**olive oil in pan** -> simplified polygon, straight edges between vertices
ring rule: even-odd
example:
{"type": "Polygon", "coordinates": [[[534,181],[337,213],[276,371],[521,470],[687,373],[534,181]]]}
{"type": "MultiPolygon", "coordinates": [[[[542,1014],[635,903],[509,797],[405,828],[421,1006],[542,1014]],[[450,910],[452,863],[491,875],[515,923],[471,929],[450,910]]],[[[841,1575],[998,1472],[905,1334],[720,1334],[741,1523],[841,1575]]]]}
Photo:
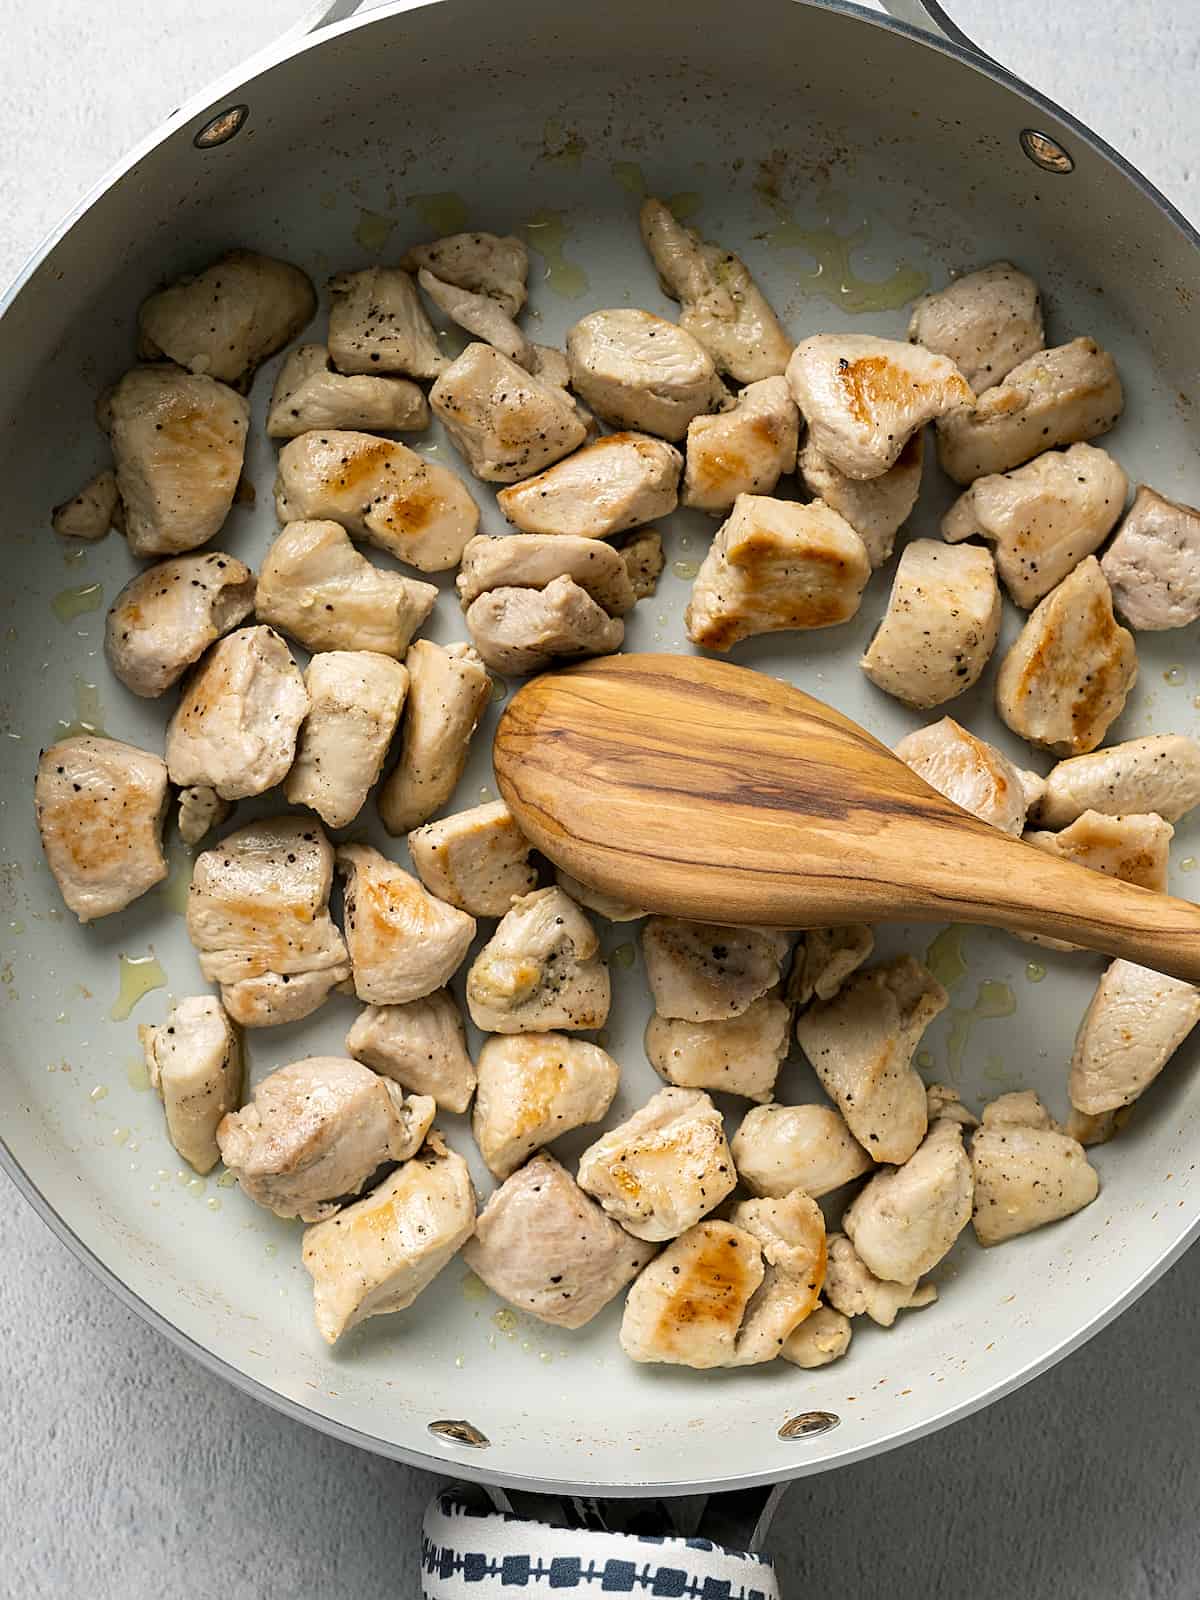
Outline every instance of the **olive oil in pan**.
{"type": "Polygon", "coordinates": [[[522,227],[521,231],[531,249],[542,258],[545,265],[544,279],[552,291],[568,299],[577,299],[587,291],[589,284],[588,276],[581,267],[566,258],[563,248],[569,233],[563,211],[541,210],[532,215],[522,227]]]}
{"type": "Polygon", "coordinates": [[[84,614],[100,609],[103,602],[103,591],[101,583],[91,583],[61,590],[51,601],[51,609],[58,620],[65,624],[84,614]]]}
{"type": "Polygon", "coordinates": [[[164,970],[152,951],[147,956],[129,957],[123,954],[119,958],[119,983],[118,996],[109,1013],[111,1020],[118,1021],[127,1019],[139,1001],[149,992],[166,986],[167,978],[164,970]]]}

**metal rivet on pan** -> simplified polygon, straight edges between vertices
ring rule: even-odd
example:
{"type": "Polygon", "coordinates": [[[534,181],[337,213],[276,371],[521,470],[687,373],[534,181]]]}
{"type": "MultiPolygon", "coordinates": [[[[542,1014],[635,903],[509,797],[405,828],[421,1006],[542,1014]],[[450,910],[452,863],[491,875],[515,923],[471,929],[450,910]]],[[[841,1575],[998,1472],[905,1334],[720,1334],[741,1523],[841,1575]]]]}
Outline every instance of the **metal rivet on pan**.
{"type": "Polygon", "coordinates": [[[436,1420],[428,1423],[428,1431],[441,1438],[473,1448],[487,1448],[491,1442],[481,1431],[468,1421],[462,1420],[436,1420]]]}
{"type": "Polygon", "coordinates": [[[840,1417],[832,1413],[821,1411],[813,1411],[800,1414],[787,1420],[778,1430],[778,1438],[785,1440],[793,1440],[815,1437],[831,1431],[840,1424],[840,1417]]]}
{"type": "Polygon", "coordinates": [[[199,149],[210,149],[222,145],[234,137],[244,126],[249,116],[249,107],[245,104],[238,104],[228,108],[214,116],[197,131],[193,139],[194,146],[199,149]]]}
{"type": "Polygon", "coordinates": [[[1019,137],[1021,146],[1026,156],[1038,167],[1053,174],[1064,175],[1071,173],[1075,166],[1074,159],[1059,142],[1047,134],[1034,129],[1027,128],[1022,130],[1019,137]]]}

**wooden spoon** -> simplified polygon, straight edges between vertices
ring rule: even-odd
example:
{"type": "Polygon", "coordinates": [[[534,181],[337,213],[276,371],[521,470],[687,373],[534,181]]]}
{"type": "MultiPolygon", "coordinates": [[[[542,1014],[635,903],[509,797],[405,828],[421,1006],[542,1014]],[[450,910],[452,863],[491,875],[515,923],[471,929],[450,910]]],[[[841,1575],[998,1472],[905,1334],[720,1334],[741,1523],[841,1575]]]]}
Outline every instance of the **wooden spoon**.
{"type": "Polygon", "coordinates": [[[1200,906],[1144,890],[1052,856],[980,821],[937,792],[869,734],[841,714],[784,682],[725,662],[664,654],[628,654],[597,659],[531,681],[517,693],[501,718],[493,750],[499,789],[523,831],[553,862],[592,887],[648,910],[711,922],[803,928],[857,921],[949,921],[986,924],[1063,939],[1200,983],[1200,906]]]}

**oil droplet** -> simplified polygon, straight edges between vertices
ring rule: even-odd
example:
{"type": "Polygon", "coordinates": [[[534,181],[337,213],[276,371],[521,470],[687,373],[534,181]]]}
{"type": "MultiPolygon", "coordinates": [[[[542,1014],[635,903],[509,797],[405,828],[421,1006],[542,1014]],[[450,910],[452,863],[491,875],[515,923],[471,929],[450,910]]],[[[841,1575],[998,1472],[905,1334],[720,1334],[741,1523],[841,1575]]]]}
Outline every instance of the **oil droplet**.
{"type": "Polygon", "coordinates": [[[634,948],[631,943],[624,943],[615,947],[611,953],[612,960],[617,966],[627,969],[633,966],[635,958],[634,948]]]}
{"type": "Polygon", "coordinates": [[[127,1058],[126,1067],[126,1080],[130,1087],[139,1092],[150,1090],[150,1079],[148,1067],[144,1056],[127,1058]]]}
{"type": "Polygon", "coordinates": [[[361,208],[358,222],[353,231],[354,240],[367,252],[373,254],[382,253],[396,225],[396,220],[383,214],[361,208]]]}
{"type": "Polygon", "coordinates": [[[566,129],[557,118],[549,118],[544,123],[541,159],[575,169],[580,166],[582,158],[588,147],[587,142],[576,130],[566,129]]]}
{"type": "Polygon", "coordinates": [[[1026,965],[1025,970],[1026,979],[1031,983],[1041,983],[1047,975],[1047,969],[1043,964],[1030,960],[1026,965]]]}
{"type": "Polygon", "coordinates": [[[694,579],[699,573],[699,564],[694,561],[688,560],[686,561],[675,561],[672,565],[672,570],[675,576],[687,580],[694,579]]]}
{"type": "Polygon", "coordinates": [[[103,713],[98,684],[86,681],[80,674],[76,673],[74,679],[75,709],[76,713],[74,721],[69,722],[61,720],[55,724],[50,743],[66,738],[89,734],[104,736],[103,713]]]}
{"type": "Polygon", "coordinates": [[[504,679],[492,676],[491,696],[490,696],[492,703],[498,703],[504,700],[508,691],[508,685],[504,679]]]}
{"type": "Polygon", "coordinates": [[[479,798],[481,803],[488,803],[494,798],[492,790],[489,786],[485,785],[479,789],[479,798]]]}
{"type": "Polygon", "coordinates": [[[460,1354],[455,1356],[454,1361],[454,1365],[456,1369],[462,1369],[465,1364],[463,1356],[460,1354]]]}
{"type": "Polygon", "coordinates": [[[329,210],[335,209],[337,201],[336,194],[332,191],[322,191],[318,197],[318,203],[322,209],[329,210]]]}
{"type": "Polygon", "coordinates": [[[216,1181],[217,1187],[227,1189],[235,1186],[237,1182],[236,1176],[233,1172],[225,1171],[221,1175],[216,1181]]]}
{"type": "Polygon", "coordinates": [[[407,196],[407,205],[416,210],[424,224],[439,235],[453,234],[465,230],[468,216],[467,207],[460,195],[454,192],[433,192],[407,196]]]}
{"type": "Polygon", "coordinates": [[[514,1337],[518,1326],[518,1320],[515,1312],[510,1309],[502,1307],[494,1313],[491,1320],[496,1328],[510,1337],[514,1337]]]}
{"type": "Polygon", "coordinates": [[[1016,998],[1008,984],[994,980],[985,980],[978,986],[974,1015],[981,1020],[989,1020],[1003,1018],[1014,1014],[1017,1008],[1016,998]]]}
{"type": "Polygon", "coordinates": [[[221,1207],[221,1201],[219,1197],[211,1196],[206,1200],[207,1208],[212,1211],[218,1211],[221,1207]]]}
{"type": "Polygon", "coordinates": [[[865,222],[849,234],[840,234],[831,226],[827,217],[825,227],[807,229],[792,221],[784,222],[767,236],[768,245],[777,249],[800,248],[808,252],[816,264],[811,272],[797,275],[796,282],[801,291],[827,299],[847,313],[854,314],[898,309],[917,297],[928,285],[928,276],[901,260],[888,279],[868,280],[857,276],[852,263],[852,252],[866,244],[870,235],[869,225],[865,222]]]}
{"type": "Polygon", "coordinates": [[[950,1014],[951,1020],[947,1038],[947,1057],[950,1080],[954,1085],[960,1081],[963,1058],[975,1021],[1000,1019],[1013,1014],[1016,1009],[1016,1000],[1012,990],[1006,983],[993,980],[984,980],[978,984],[975,1003],[970,1009],[953,1009],[950,1014]]]}
{"type": "Polygon", "coordinates": [[[921,1049],[916,1056],[916,1065],[922,1070],[928,1070],[932,1068],[934,1064],[934,1058],[932,1052],[927,1049],[921,1049]]]}
{"type": "Polygon", "coordinates": [[[641,167],[636,162],[612,162],[610,170],[615,181],[628,192],[636,196],[644,196],[647,192],[647,186],[641,167]]]}
{"type": "Polygon", "coordinates": [[[668,197],[666,204],[669,210],[678,221],[683,222],[700,210],[703,202],[700,193],[693,191],[682,191],[668,197]]]}
{"type": "Polygon", "coordinates": [[[89,1099],[95,1102],[101,1101],[107,1097],[109,1093],[108,1087],[104,1085],[98,1085],[90,1091],[89,1099]]]}
{"type": "Polygon", "coordinates": [[[100,609],[103,599],[103,592],[101,583],[92,583],[62,590],[51,601],[51,609],[58,620],[63,623],[69,622],[84,614],[100,609]]]}
{"type": "Polygon", "coordinates": [[[545,1363],[550,1363],[553,1359],[552,1353],[543,1350],[539,1355],[540,1360],[545,1363]]]}
{"type": "Polygon", "coordinates": [[[133,1009],[143,996],[156,989],[165,987],[167,979],[163,968],[152,952],[144,957],[128,957],[122,954],[119,959],[120,965],[119,994],[110,1012],[111,1020],[123,1020],[129,1017],[133,1009]]]}
{"type": "Polygon", "coordinates": [[[192,1174],[189,1169],[179,1168],[174,1175],[176,1184],[181,1187],[185,1187],[191,1180],[192,1174]]]}
{"type": "Polygon", "coordinates": [[[24,934],[25,928],[25,924],[22,920],[18,919],[9,922],[9,928],[12,933],[16,935],[24,934]]]}
{"type": "Polygon", "coordinates": [[[204,1194],[206,1187],[206,1183],[204,1178],[197,1176],[189,1178],[185,1186],[188,1193],[197,1198],[204,1194]]]}
{"type": "Polygon", "coordinates": [[[86,559],[87,553],[86,546],[75,549],[64,550],[62,556],[64,564],[71,566],[78,565],[86,559]]]}
{"type": "Polygon", "coordinates": [[[192,873],[193,851],[180,842],[173,842],[167,851],[168,875],[157,888],[156,893],[160,901],[173,915],[186,916],[192,873]]]}
{"type": "Polygon", "coordinates": [[[268,1242],[264,1248],[264,1253],[269,1257],[273,1257],[277,1254],[278,1246],[273,1242],[268,1242]]]}
{"type": "Polygon", "coordinates": [[[1191,855],[1182,859],[1179,864],[1181,872],[1189,873],[1195,870],[1197,865],[1197,859],[1191,855]]]}
{"type": "Polygon", "coordinates": [[[932,941],[927,950],[925,960],[927,967],[946,990],[952,987],[966,975],[968,968],[962,950],[963,929],[957,925],[949,925],[932,941]]]}
{"type": "Polygon", "coordinates": [[[127,1127],[119,1126],[113,1129],[111,1135],[112,1142],[118,1145],[123,1145],[130,1137],[131,1129],[127,1127]]]}
{"type": "Polygon", "coordinates": [[[479,1301],[487,1299],[489,1294],[487,1287],[475,1273],[468,1271],[461,1280],[461,1287],[464,1298],[470,1301],[479,1301]]]}
{"type": "Polygon", "coordinates": [[[540,256],[545,264],[544,279],[555,293],[570,299],[578,298],[586,292],[590,281],[583,269],[565,258],[563,249],[568,233],[563,211],[541,210],[529,218],[522,230],[530,247],[540,256]]]}
{"type": "Polygon", "coordinates": [[[1178,686],[1185,682],[1186,678],[1185,667],[1176,665],[1170,668],[1162,673],[1163,680],[1169,685],[1178,686]]]}

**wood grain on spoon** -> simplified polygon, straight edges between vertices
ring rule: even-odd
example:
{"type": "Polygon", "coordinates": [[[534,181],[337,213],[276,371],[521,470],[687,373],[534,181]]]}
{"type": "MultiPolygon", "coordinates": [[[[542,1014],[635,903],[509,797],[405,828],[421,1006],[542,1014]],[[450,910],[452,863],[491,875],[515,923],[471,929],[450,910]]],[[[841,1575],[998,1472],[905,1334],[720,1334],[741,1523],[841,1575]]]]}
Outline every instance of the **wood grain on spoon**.
{"type": "Polygon", "coordinates": [[[532,843],[566,871],[610,895],[658,911],[698,920],[800,928],[856,921],[959,921],[1063,938],[1193,982],[1200,981],[1200,908],[1053,857],[976,819],[927,784],[885,747],[846,717],[786,683],[727,663],[663,653],[605,657],[537,678],[520,690],[502,715],[493,751],[500,792],[532,843]]]}

